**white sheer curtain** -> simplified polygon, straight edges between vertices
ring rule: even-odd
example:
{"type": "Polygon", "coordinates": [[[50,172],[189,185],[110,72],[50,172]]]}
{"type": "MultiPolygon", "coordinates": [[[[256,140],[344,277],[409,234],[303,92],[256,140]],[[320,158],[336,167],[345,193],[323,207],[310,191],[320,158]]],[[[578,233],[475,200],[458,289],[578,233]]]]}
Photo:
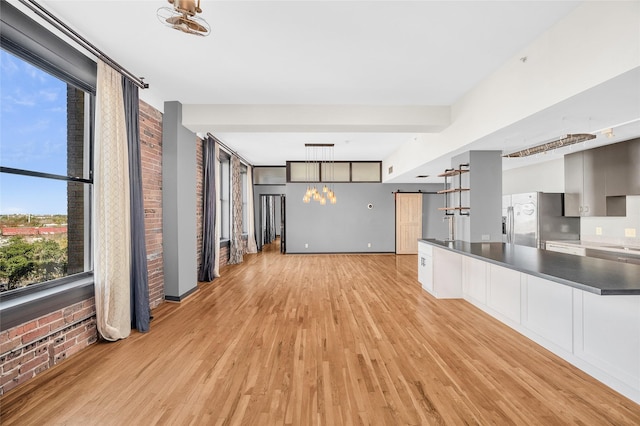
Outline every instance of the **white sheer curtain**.
{"type": "Polygon", "coordinates": [[[96,314],[98,331],[105,340],[115,340],[126,338],[131,332],[130,309],[130,214],[128,152],[126,127],[121,75],[103,62],[98,60],[97,79],[94,187],[94,230],[95,264],[94,271],[96,314]]]}
{"type": "Polygon", "coordinates": [[[221,227],[221,211],[222,207],[220,201],[220,171],[221,167],[220,162],[220,149],[217,140],[215,143],[215,177],[216,175],[215,184],[215,190],[217,199],[215,201],[216,205],[215,214],[215,237],[214,248],[215,252],[214,267],[214,277],[220,277],[220,249],[221,227]]]}
{"type": "Polygon", "coordinates": [[[254,202],[253,177],[253,167],[247,165],[247,222],[248,220],[247,229],[248,236],[247,249],[247,253],[257,253],[257,245],[255,235],[254,208],[254,202]]]}

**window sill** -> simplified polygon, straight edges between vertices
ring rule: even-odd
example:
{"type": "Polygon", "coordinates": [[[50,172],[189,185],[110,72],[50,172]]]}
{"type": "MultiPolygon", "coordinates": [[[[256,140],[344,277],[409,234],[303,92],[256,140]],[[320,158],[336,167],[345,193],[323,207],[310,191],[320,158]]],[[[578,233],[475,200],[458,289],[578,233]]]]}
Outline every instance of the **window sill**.
{"type": "Polygon", "coordinates": [[[25,288],[23,291],[0,295],[0,331],[6,330],[68,306],[94,296],[94,285],[93,274],[85,273],[78,276],[70,277],[67,282],[43,288],[33,289],[25,288]]]}

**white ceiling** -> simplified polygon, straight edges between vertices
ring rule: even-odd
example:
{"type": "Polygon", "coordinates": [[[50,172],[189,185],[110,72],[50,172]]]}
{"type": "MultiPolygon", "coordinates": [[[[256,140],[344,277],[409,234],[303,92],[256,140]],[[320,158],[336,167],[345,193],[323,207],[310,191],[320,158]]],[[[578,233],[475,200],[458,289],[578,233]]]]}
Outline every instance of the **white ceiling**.
{"type": "MultiPolygon", "coordinates": [[[[46,0],[41,3],[118,62],[137,75],[144,76],[150,87],[140,95],[161,107],[163,101],[178,101],[184,104],[283,105],[387,105],[392,106],[451,105],[495,70],[577,6],[579,1],[269,1],[202,1],[202,16],[211,24],[212,34],[203,38],[187,35],[163,26],[156,17],[156,10],[169,4],[163,0],[117,1],[113,0],[46,0]]],[[[303,143],[336,143],[335,159],[382,160],[416,134],[411,133],[265,132],[218,132],[211,130],[215,135],[254,164],[283,164],[286,160],[304,158],[303,143]]],[[[514,147],[525,128],[506,129],[502,139],[507,146],[510,137],[514,147]]]]}

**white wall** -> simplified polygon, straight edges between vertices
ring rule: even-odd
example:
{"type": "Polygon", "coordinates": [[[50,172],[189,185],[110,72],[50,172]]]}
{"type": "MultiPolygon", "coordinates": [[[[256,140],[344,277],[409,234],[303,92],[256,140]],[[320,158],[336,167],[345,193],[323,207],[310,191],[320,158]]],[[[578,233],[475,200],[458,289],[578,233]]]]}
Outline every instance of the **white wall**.
{"type": "Polygon", "coordinates": [[[422,165],[448,154],[506,127],[551,107],[635,68],[640,65],[640,39],[638,35],[638,21],[640,17],[640,2],[592,1],[583,3],[523,50],[517,53],[507,62],[452,106],[452,124],[439,134],[424,134],[407,142],[383,161],[383,182],[390,182],[422,165]],[[392,165],[395,170],[390,176],[387,168],[392,165]],[[524,56],[528,57],[526,65],[519,59],[524,56]]]}
{"type": "MultiPolygon", "coordinates": [[[[557,159],[532,165],[503,171],[502,180],[502,194],[505,195],[538,191],[543,192],[556,192],[563,193],[565,189],[564,182],[564,158],[557,159]]],[[[511,159],[503,159],[503,163],[511,159]]]]}

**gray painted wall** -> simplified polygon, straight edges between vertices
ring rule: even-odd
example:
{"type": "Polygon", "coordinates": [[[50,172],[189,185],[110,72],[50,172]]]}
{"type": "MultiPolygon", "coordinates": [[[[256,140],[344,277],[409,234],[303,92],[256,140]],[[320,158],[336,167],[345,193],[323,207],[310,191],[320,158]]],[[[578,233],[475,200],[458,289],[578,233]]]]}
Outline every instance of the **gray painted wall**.
{"type": "Polygon", "coordinates": [[[179,300],[197,288],[196,187],[196,135],[182,126],[182,104],[175,102],[164,102],[162,154],[163,158],[163,221],[164,283],[165,297],[171,300],[179,300]]]}
{"type": "MultiPolygon", "coordinates": [[[[286,217],[287,253],[395,252],[395,201],[393,192],[399,189],[403,191],[434,191],[442,189],[442,185],[360,183],[356,184],[342,183],[334,186],[338,200],[337,204],[321,206],[316,201],[306,204],[301,201],[307,184],[288,183],[286,187],[286,217]],[[367,208],[368,204],[374,204],[372,209],[367,208]]],[[[442,202],[442,196],[426,195],[423,204],[423,237],[439,237],[446,228],[442,221],[442,214],[437,211],[442,202]]]]}
{"type": "Polygon", "coordinates": [[[469,151],[452,158],[451,162],[452,168],[458,168],[460,163],[469,163],[470,172],[461,175],[462,187],[470,188],[470,191],[451,195],[451,198],[462,197],[462,205],[470,207],[469,216],[462,216],[456,213],[455,220],[455,239],[471,242],[502,242],[501,212],[502,204],[502,151],[469,151]]]}

